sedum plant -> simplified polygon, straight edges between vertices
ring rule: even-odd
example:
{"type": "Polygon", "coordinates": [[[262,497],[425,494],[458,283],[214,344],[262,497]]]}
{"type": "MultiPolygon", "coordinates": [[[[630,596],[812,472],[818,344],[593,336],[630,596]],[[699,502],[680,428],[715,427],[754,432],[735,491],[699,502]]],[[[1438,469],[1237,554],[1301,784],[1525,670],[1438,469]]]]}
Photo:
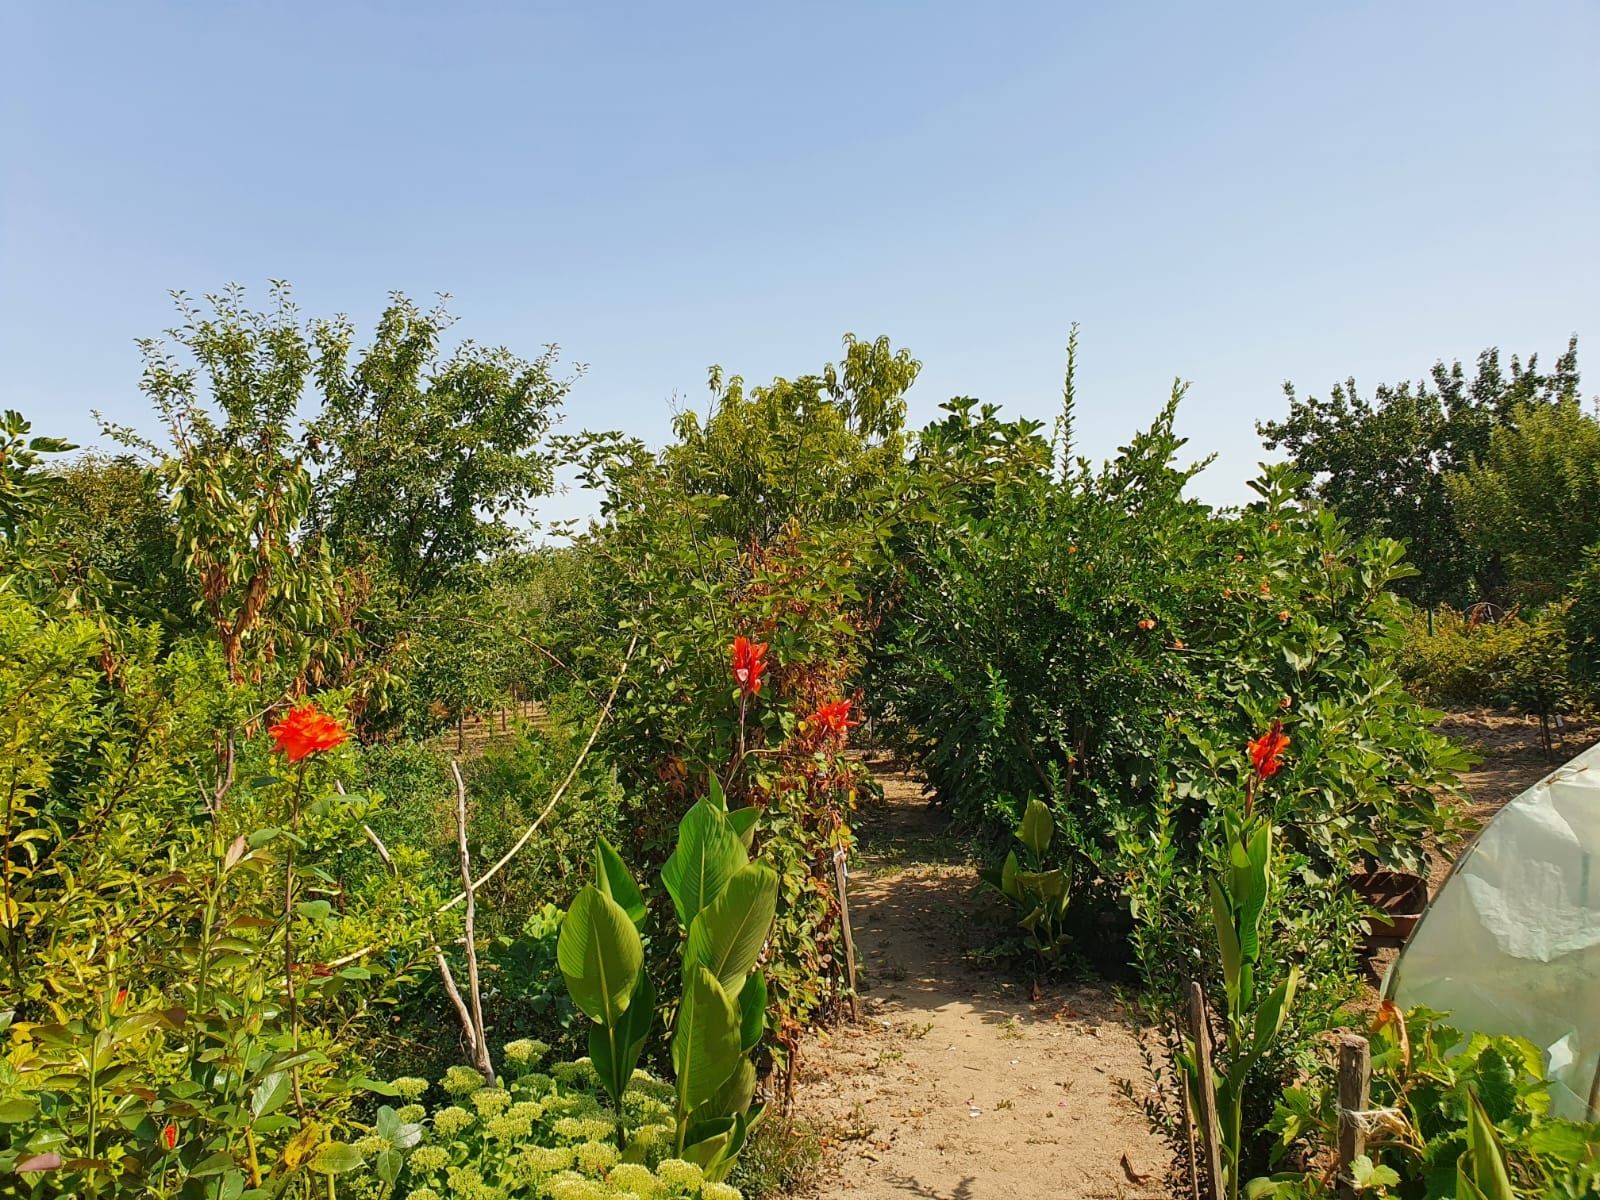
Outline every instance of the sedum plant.
{"type": "Polygon", "coordinates": [[[980,872],[983,883],[1003,895],[1019,912],[1018,924],[1025,933],[1028,945],[1047,968],[1055,963],[1071,938],[1062,929],[1070,898],[1071,880],[1064,867],[1044,869],[1044,857],[1054,837],[1055,825],[1048,807],[1037,798],[1031,798],[1014,835],[1022,850],[1010,849],[1001,867],[980,872]]]}
{"type": "MultiPolygon", "coordinates": [[[[756,809],[728,810],[720,787],[713,785],[709,796],[697,802],[681,820],[676,848],[662,868],[662,881],[672,900],[682,938],[682,990],[672,1031],[670,1055],[675,1077],[672,1136],[674,1156],[699,1166],[710,1181],[724,1180],[762,1111],[754,1101],[756,1074],[750,1055],[766,1030],[767,982],[755,965],[773,925],[779,880],[769,865],[751,862],[748,848],[756,809]]],[[[578,892],[558,938],[557,960],[575,1004],[591,1020],[590,1055],[601,1085],[618,1112],[617,1143],[626,1154],[635,1152],[626,1127],[625,1093],[653,1026],[656,995],[643,966],[644,899],[618,854],[602,838],[596,849],[595,880],[578,892]]]]}

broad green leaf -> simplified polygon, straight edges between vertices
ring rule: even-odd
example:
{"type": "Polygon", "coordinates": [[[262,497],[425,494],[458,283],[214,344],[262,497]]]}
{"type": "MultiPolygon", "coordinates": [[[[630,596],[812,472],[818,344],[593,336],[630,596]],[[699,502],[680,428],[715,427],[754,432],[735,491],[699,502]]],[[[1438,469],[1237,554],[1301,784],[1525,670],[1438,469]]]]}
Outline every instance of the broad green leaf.
{"type": "Polygon", "coordinates": [[[269,1114],[281,1106],[288,1098],[292,1089],[292,1080],[290,1074],[284,1071],[278,1071],[270,1074],[261,1080],[252,1092],[250,1104],[252,1114],[258,1118],[269,1114]]]}
{"type": "Polygon", "coordinates": [[[639,933],[621,906],[589,884],[579,892],[563,921],[557,944],[557,962],[575,1004],[593,1020],[609,1026],[615,1023],[626,1008],[644,959],[639,933]]]}
{"type": "Polygon", "coordinates": [[[1016,885],[1028,894],[1042,899],[1059,900],[1067,895],[1068,881],[1064,872],[1058,868],[1047,871],[1035,872],[1018,872],[1014,877],[1016,885]]]}
{"type": "Polygon", "coordinates": [[[188,1176],[196,1178],[206,1177],[221,1174],[238,1166],[232,1155],[220,1151],[211,1154],[202,1159],[188,1170],[188,1176]]]}
{"type": "Polygon", "coordinates": [[[604,837],[600,835],[597,839],[595,850],[596,869],[595,882],[602,892],[616,902],[626,913],[635,926],[642,929],[647,913],[644,898],[619,854],[604,837]]]}
{"type": "Polygon", "coordinates": [[[752,805],[728,811],[729,821],[747,852],[752,848],[757,823],[760,816],[760,810],[752,805]]]}
{"type": "Polygon", "coordinates": [[[619,1105],[644,1048],[654,1021],[656,994],[647,972],[640,971],[636,986],[626,1009],[615,1024],[595,1025],[590,1032],[589,1044],[591,1059],[605,1089],[615,1104],[619,1105]]]}
{"type": "Polygon", "coordinates": [[[736,1123],[733,1117],[725,1117],[713,1121],[703,1122],[693,1127],[686,1133],[682,1158],[706,1169],[720,1159],[732,1141],[736,1123]]]}
{"type": "Polygon", "coordinates": [[[764,973],[758,970],[748,975],[738,998],[738,1005],[740,1012],[740,1044],[743,1051],[748,1052],[758,1044],[766,1028],[766,1011],[768,1000],[767,982],[764,973]]]}
{"type": "Polygon", "coordinates": [[[309,1169],[316,1173],[327,1175],[342,1174],[361,1167],[364,1162],[363,1156],[352,1145],[336,1142],[330,1142],[321,1146],[312,1157],[308,1164],[309,1169]]]}
{"type": "Polygon", "coordinates": [[[1009,851],[1002,865],[1000,873],[1000,888],[1004,894],[1014,900],[1020,901],[1022,897],[1016,883],[1016,878],[1019,872],[1020,866],[1015,851],[1009,851]]]}
{"type": "Polygon", "coordinates": [[[1214,926],[1217,937],[1224,970],[1224,979],[1230,1000],[1236,1000],[1240,990],[1241,960],[1239,941],[1234,930],[1232,916],[1226,899],[1215,879],[1209,881],[1214,926]]]}
{"type": "Polygon", "coordinates": [[[1469,1102],[1468,1123],[1468,1150],[1463,1156],[1458,1169],[1486,1200],[1517,1200],[1510,1181],[1505,1160],[1495,1128],[1475,1093],[1469,1089],[1467,1093],[1469,1102]]]}
{"type": "Polygon", "coordinates": [[[693,964],[686,973],[686,983],[679,1009],[671,1049],[671,1057],[677,1077],[681,1112],[692,1113],[714,1095],[741,1061],[738,1015],[732,1002],[713,974],[703,966],[693,964]]]}
{"type": "Polygon", "coordinates": [[[1280,1031],[1291,1006],[1298,983],[1298,968],[1292,965],[1287,976],[1268,996],[1256,1013],[1254,1037],[1251,1052],[1257,1058],[1262,1055],[1280,1031]]]}
{"type": "Polygon", "coordinates": [[[730,994],[737,994],[755,963],[770,931],[775,914],[779,881],[776,872],[764,865],[750,864],[735,873],[725,886],[695,918],[691,925],[684,953],[686,964],[697,964],[708,968],[730,994]]]}
{"type": "Polygon", "coordinates": [[[732,1072],[713,1096],[704,1103],[694,1117],[703,1119],[740,1114],[748,1107],[753,1099],[756,1085],[756,1072],[753,1063],[747,1058],[742,1057],[732,1072]]]}
{"type": "Polygon", "coordinates": [[[1047,806],[1037,798],[1031,798],[1016,834],[1020,842],[1038,858],[1048,847],[1054,835],[1054,822],[1047,806]]]}
{"type": "Polygon", "coordinates": [[[726,813],[703,799],[693,805],[680,823],[677,846],[662,868],[662,879],[674,903],[680,923],[686,929],[690,928],[695,917],[722,889],[733,875],[747,864],[748,856],[726,813]]]}

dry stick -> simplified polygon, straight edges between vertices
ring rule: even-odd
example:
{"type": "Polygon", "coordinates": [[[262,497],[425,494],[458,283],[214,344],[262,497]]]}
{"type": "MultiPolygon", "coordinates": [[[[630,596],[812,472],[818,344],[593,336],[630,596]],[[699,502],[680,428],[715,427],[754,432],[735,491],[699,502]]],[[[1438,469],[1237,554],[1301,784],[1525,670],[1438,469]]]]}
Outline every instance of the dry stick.
{"type": "Polygon", "coordinates": [[[466,787],[457,762],[452,760],[451,766],[456,792],[457,835],[461,876],[466,897],[464,937],[468,971],[469,995],[472,1007],[473,1049],[477,1068],[486,1079],[494,1079],[494,1073],[488,1047],[482,1009],[478,962],[475,943],[475,894],[477,886],[471,875],[467,830],[467,798],[466,787]]]}
{"type": "MultiPolygon", "coordinates": [[[[635,635],[607,700],[596,720],[585,744],[562,783],[545,807],[512,847],[486,872],[475,881],[474,888],[479,888],[507,865],[531,838],[564,796],[590,752],[611,709],[637,645],[639,636],[635,635]]],[[[329,964],[334,969],[349,965],[379,948],[380,943],[371,943],[329,964]]],[[[463,891],[436,909],[432,915],[437,918],[467,899],[463,891]]]]}
{"type": "Polygon", "coordinates": [[[1361,1119],[1368,1109],[1371,1066],[1369,1041],[1358,1034],[1344,1033],[1338,1037],[1338,1190],[1340,1197],[1353,1198],[1358,1195],[1350,1176],[1351,1163],[1365,1153],[1366,1131],[1361,1119]]]}
{"type": "Polygon", "coordinates": [[[857,987],[857,967],[851,920],[848,906],[846,856],[842,847],[835,851],[834,860],[837,889],[841,913],[843,939],[845,947],[851,1017],[852,1021],[859,1021],[860,1017],[857,987]]]}
{"type": "MultiPolygon", "coordinates": [[[[600,729],[610,713],[629,664],[637,646],[638,636],[635,635],[608,698],[597,719],[582,750],[563,781],[539,815],[512,846],[490,869],[477,879],[475,886],[480,887],[493,877],[511,861],[548,817],[566,793],[596,740],[600,729]]],[[[440,915],[466,900],[466,892],[461,892],[435,911],[440,915]]]]}
{"type": "Polygon", "coordinates": [[[1206,1195],[1212,1200],[1223,1200],[1223,1171],[1220,1126],[1215,1106],[1215,1087],[1212,1069],[1212,1048],[1208,1017],[1208,1009],[1202,985],[1199,981],[1191,981],[1189,997],[1189,1017],[1194,1045],[1195,1064],[1198,1076],[1196,1091],[1200,1108],[1200,1122],[1208,1179],[1206,1195]]]}

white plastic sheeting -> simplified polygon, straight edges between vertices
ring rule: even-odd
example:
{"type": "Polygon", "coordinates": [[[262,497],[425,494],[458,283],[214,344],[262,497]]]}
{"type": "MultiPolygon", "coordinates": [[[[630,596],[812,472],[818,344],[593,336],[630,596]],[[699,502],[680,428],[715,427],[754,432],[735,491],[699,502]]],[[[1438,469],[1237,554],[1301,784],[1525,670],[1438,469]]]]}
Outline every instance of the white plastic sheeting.
{"type": "Polygon", "coordinates": [[[1555,1114],[1582,1120],[1600,1072],[1600,747],[1599,743],[1541,780],[1501,810],[1462,856],[1392,968],[1385,990],[1403,1008],[1421,1005],[1450,1012],[1449,1024],[1462,1031],[1522,1036],[1544,1049],[1555,1114]]]}

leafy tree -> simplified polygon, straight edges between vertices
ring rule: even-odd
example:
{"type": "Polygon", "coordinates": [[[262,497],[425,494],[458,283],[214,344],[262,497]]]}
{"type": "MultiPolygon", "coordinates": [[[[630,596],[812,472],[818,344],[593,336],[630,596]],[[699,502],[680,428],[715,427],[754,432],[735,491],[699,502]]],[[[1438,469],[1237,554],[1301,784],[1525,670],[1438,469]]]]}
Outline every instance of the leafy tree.
{"type": "Polygon", "coordinates": [[[1573,399],[1561,403],[1526,406],[1493,432],[1482,458],[1446,482],[1467,543],[1480,553],[1497,557],[1505,565],[1515,597],[1536,602],[1558,596],[1579,568],[1586,549],[1600,541],[1600,423],[1573,399]]]}
{"type": "Polygon", "coordinates": [[[1297,468],[1313,477],[1312,492],[1335,508],[1351,533],[1395,538],[1405,542],[1420,573],[1396,589],[1423,604],[1447,602],[1463,605],[1497,592],[1501,583],[1495,559],[1472,544],[1463,533],[1446,477],[1467,467],[1488,450],[1491,431],[1514,420],[1520,409],[1576,399],[1579,380],[1575,337],[1548,373],[1539,372],[1537,356],[1502,367],[1497,348],[1482,351],[1470,379],[1459,361],[1448,367],[1440,360],[1426,380],[1379,386],[1371,399],[1361,396],[1353,378],[1334,386],[1326,398],[1299,396],[1291,382],[1284,385],[1290,413],[1284,420],[1258,423],[1258,432],[1269,449],[1286,448],[1297,468]]]}
{"type": "Polygon", "coordinates": [[[312,365],[311,351],[286,285],[273,283],[273,309],[258,313],[245,308],[243,288],[233,286],[207,299],[211,312],[205,313],[182,292],[173,294],[183,323],[167,333],[182,355],[157,337],[140,341],[146,365],[141,384],[164,424],[169,444],[160,446],[124,428],[110,430],[120,441],[152,452],[175,514],[179,555],[196,580],[199,606],[219,641],[231,678],[259,677],[267,663],[289,665],[291,676],[311,666],[314,636],[342,606],[326,542],[301,536],[311,497],[310,464],[295,432],[296,412],[312,365]]]}
{"type": "MultiPolygon", "coordinates": [[[[402,295],[393,295],[369,347],[356,351],[354,328],[344,316],[302,322],[286,284],[273,283],[269,310],[253,311],[236,285],[198,305],[175,293],[182,324],[161,339],[146,339],[143,386],[166,430],[160,445],[123,428],[111,433],[150,454],[172,512],[179,557],[194,582],[194,606],[217,637],[234,680],[274,678],[290,689],[354,685],[358,716],[393,689],[396,672],[406,668],[413,633],[481,583],[474,574],[481,561],[517,543],[516,517],[552,485],[552,459],[539,448],[571,381],[556,377],[554,347],[532,361],[468,342],[446,354],[440,340],[453,321],[442,306],[425,312],[402,295]]],[[[476,697],[490,681],[474,678],[456,691],[476,697]]]]}
{"type": "Polygon", "coordinates": [[[704,416],[684,411],[674,423],[678,441],[663,453],[659,464],[674,486],[686,495],[719,498],[714,527],[741,542],[770,540],[791,519],[806,524],[847,521],[898,467],[904,456],[905,395],[921,368],[906,349],[894,350],[885,336],[868,343],[846,334],[843,362],[825,366],[821,372],[746,390],[741,376],[725,377],[719,366],[708,372],[712,403],[704,416]]]}
{"type": "Polygon", "coordinates": [[[313,491],[312,522],[346,561],[373,554],[404,596],[428,593],[454,580],[469,564],[515,545],[517,532],[510,519],[525,515],[532,501],[548,493],[553,485],[553,459],[540,448],[573,381],[557,374],[557,350],[553,346],[529,361],[503,347],[487,348],[468,341],[446,356],[439,342],[454,320],[441,304],[427,312],[397,293],[379,320],[373,342],[352,359],[353,326],[342,316],[312,324],[322,409],[306,430],[318,471],[313,491]]]}
{"type": "Polygon", "coordinates": [[[176,560],[178,539],[172,512],[157,475],[131,455],[86,454],[55,471],[56,485],[52,493],[50,537],[70,563],[74,575],[104,579],[100,603],[116,613],[157,621],[177,633],[194,631],[194,581],[176,560]]]}

